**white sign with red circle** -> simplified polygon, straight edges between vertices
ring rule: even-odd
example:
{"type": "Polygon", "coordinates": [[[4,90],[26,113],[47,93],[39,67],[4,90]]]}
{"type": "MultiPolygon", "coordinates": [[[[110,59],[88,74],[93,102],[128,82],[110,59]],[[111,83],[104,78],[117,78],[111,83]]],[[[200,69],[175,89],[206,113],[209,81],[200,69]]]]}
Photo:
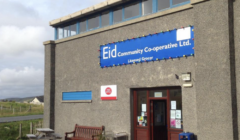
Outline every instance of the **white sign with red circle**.
{"type": "Polygon", "coordinates": [[[115,85],[108,85],[104,86],[101,86],[101,99],[104,100],[116,100],[117,98],[117,86],[115,85]]]}

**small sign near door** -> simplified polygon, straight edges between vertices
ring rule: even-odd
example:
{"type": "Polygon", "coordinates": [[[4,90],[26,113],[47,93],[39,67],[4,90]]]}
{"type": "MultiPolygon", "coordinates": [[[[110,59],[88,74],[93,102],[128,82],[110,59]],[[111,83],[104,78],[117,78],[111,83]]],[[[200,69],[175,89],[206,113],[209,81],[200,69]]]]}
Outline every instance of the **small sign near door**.
{"type": "Polygon", "coordinates": [[[104,86],[101,86],[101,99],[104,100],[116,100],[117,98],[117,86],[115,85],[108,85],[104,86]]]}

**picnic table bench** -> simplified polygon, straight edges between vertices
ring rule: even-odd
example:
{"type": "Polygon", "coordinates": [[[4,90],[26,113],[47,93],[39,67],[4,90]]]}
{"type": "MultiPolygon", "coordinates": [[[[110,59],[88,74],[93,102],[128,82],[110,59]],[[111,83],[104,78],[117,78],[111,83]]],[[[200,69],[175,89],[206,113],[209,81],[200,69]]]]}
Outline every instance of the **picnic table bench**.
{"type": "Polygon", "coordinates": [[[76,123],[74,131],[70,132],[66,132],[65,135],[65,140],[94,140],[98,139],[98,138],[102,133],[104,130],[104,126],[98,127],[82,126],[81,126],[77,124],[76,123]],[[73,137],[68,137],[68,134],[73,134],[73,137]]]}
{"type": "Polygon", "coordinates": [[[36,140],[45,139],[43,140],[50,139],[55,139],[53,140],[58,139],[62,139],[62,137],[58,134],[53,132],[55,131],[49,128],[39,128],[37,129],[38,133],[36,134],[27,134],[26,136],[31,140],[36,140]]]}

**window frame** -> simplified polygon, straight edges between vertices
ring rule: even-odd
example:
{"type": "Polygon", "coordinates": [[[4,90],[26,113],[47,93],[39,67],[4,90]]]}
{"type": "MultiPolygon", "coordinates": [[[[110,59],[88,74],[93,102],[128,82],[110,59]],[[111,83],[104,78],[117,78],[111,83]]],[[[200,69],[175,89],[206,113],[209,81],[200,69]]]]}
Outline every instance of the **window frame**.
{"type": "Polygon", "coordinates": [[[139,15],[133,17],[127,18],[125,18],[125,10],[126,6],[130,5],[131,4],[135,2],[130,2],[124,5],[122,11],[123,20],[121,21],[126,21],[141,17],[142,15],[142,0],[137,0],[139,1],[134,1],[138,3],[138,5],[139,15]]]}
{"type": "Polygon", "coordinates": [[[87,31],[90,31],[95,30],[101,28],[101,14],[96,14],[98,15],[93,15],[89,17],[86,19],[87,23],[87,31]],[[91,29],[88,28],[89,24],[88,23],[90,18],[95,17],[95,16],[98,17],[99,26],[91,29]]]}
{"type": "Polygon", "coordinates": [[[92,101],[92,91],[69,91],[65,92],[62,92],[61,97],[62,104],[63,103],[91,103],[92,101]],[[63,100],[63,93],[71,93],[72,92],[91,92],[91,100],[63,100]]]}
{"type": "MultiPolygon", "coordinates": [[[[170,6],[171,7],[160,10],[158,10],[158,0],[152,0],[152,13],[149,13],[144,15],[143,12],[143,1],[141,0],[136,0],[138,1],[134,1],[128,2],[124,4],[113,7],[106,10],[101,11],[100,14],[92,15],[77,19],[77,21],[75,21],[76,26],[76,30],[77,30],[75,35],[76,35],[88,32],[89,31],[91,31],[112,25],[113,25],[127,21],[141,17],[164,11],[169,9],[188,4],[190,3],[190,0],[188,0],[185,2],[180,3],[175,5],[173,5],[173,0],[169,0],[170,4],[170,6]],[[138,2],[139,8],[139,15],[133,17],[127,18],[125,18],[125,8],[129,5],[136,2],[138,2]],[[96,16],[97,16],[99,20],[99,26],[91,29],[88,28],[89,24],[88,25],[89,18],[96,16]],[[120,10],[122,13],[122,17],[121,21],[114,23],[114,11],[116,8],[120,8],[120,10]],[[104,12],[110,12],[108,13],[109,17],[109,25],[102,26],[102,16],[104,12]],[[81,22],[84,21],[86,22],[86,30],[81,32],[80,22],[81,22]]],[[[68,25],[66,26],[61,25],[54,27],[55,29],[54,37],[55,35],[55,40],[66,38],[74,35],[71,35],[71,25],[74,25],[70,23],[68,23],[63,25],[68,25]],[[65,37],[64,32],[64,28],[68,26],[69,27],[68,34],[69,35],[65,37]],[[61,28],[63,33],[62,36],[62,38],[59,38],[59,28],[61,28]]]]}

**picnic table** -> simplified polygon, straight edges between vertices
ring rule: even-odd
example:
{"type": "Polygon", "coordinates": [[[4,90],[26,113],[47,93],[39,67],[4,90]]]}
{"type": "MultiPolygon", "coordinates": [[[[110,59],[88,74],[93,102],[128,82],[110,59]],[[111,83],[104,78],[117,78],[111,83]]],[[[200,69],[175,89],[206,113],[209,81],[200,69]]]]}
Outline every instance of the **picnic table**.
{"type": "Polygon", "coordinates": [[[37,134],[27,134],[27,137],[31,140],[42,140],[40,139],[51,140],[62,139],[62,137],[58,134],[53,132],[55,131],[49,128],[37,128],[36,131],[37,129],[37,134]]]}

